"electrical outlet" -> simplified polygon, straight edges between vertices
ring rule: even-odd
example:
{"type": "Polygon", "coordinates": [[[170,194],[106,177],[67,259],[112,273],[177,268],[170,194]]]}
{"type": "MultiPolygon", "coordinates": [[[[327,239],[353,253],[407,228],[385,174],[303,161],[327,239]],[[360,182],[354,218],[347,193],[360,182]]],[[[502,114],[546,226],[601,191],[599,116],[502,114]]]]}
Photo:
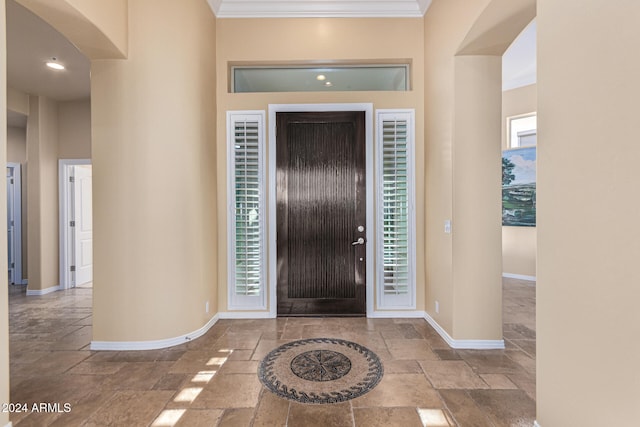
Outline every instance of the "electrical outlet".
{"type": "Polygon", "coordinates": [[[209,302],[208,300],[205,304],[205,312],[208,313],[209,313],[209,302]]]}
{"type": "Polygon", "coordinates": [[[439,314],[439,301],[436,300],[435,303],[435,310],[436,314],[439,314]]]}
{"type": "Polygon", "coordinates": [[[445,220],[444,225],[444,231],[446,234],[450,234],[451,232],[451,220],[445,220]]]}

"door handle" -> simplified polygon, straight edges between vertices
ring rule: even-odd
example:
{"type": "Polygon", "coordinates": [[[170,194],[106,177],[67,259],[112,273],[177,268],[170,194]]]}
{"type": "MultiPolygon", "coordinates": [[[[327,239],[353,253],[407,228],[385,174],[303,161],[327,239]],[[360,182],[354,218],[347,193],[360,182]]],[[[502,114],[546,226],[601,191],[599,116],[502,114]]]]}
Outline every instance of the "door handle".
{"type": "Polygon", "coordinates": [[[365,239],[363,237],[359,237],[357,241],[353,242],[352,243],[353,246],[360,245],[366,244],[365,243],[365,239]]]}

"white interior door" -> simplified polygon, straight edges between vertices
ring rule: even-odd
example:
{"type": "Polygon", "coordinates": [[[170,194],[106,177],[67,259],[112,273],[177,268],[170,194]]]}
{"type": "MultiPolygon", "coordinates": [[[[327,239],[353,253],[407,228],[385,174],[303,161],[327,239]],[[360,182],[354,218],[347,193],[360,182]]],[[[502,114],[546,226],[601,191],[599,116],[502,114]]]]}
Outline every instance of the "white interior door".
{"type": "Polygon", "coordinates": [[[74,168],[73,215],[75,223],[74,247],[75,283],[76,286],[82,285],[92,281],[93,273],[92,225],[92,169],[91,165],[76,165],[74,168]]]}
{"type": "Polygon", "coordinates": [[[14,215],[13,199],[14,189],[14,179],[13,177],[14,169],[8,166],[6,170],[7,186],[7,232],[8,254],[8,280],[11,284],[15,283],[15,248],[14,215]]]}
{"type": "Polygon", "coordinates": [[[10,284],[26,284],[22,276],[22,220],[21,177],[21,165],[17,163],[8,162],[6,170],[7,186],[7,233],[8,255],[8,280],[10,284]]]}

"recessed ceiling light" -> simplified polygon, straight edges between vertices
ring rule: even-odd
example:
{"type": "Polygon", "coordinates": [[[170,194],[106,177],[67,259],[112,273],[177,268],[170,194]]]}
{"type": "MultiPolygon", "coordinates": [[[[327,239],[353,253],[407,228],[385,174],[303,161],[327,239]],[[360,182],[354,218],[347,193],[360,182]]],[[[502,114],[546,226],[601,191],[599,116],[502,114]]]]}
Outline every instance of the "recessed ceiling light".
{"type": "Polygon", "coordinates": [[[331,87],[332,85],[333,84],[329,81],[327,81],[326,83],[325,81],[325,86],[327,87],[331,87]]]}
{"type": "Polygon", "coordinates": [[[64,70],[65,68],[63,65],[58,62],[57,63],[57,58],[53,57],[50,61],[46,62],[47,67],[57,70],[64,70]]]}
{"type": "Polygon", "coordinates": [[[322,81],[326,80],[326,76],[322,74],[321,74],[316,77],[316,78],[318,81],[322,81]]]}

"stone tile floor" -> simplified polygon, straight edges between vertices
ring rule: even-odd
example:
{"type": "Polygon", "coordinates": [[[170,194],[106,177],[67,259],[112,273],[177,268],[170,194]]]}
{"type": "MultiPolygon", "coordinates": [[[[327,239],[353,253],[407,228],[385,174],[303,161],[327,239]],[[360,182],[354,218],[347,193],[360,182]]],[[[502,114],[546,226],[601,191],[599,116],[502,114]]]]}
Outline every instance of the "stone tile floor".
{"type": "Polygon", "coordinates": [[[403,427],[532,426],[535,418],[535,284],[506,278],[504,284],[504,324],[505,350],[452,350],[423,319],[398,319],[281,318],[269,320],[221,320],[204,336],[186,344],[162,350],[105,352],[90,351],[92,289],[82,288],[36,297],[26,297],[24,287],[10,287],[10,309],[11,400],[15,403],[59,403],[60,407],[50,406],[48,412],[13,413],[10,418],[14,426],[220,426],[368,426],[403,427]],[[385,374],[380,384],[368,394],[342,404],[324,405],[307,405],[289,402],[274,395],[261,385],[256,374],[259,361],[272,349],[291,340],[314,337],[335,337],[357,342],[376,352],[384,364],[385,374]],[[65,412],[64,403],[70,404],[70,412],[65,412]]]}

